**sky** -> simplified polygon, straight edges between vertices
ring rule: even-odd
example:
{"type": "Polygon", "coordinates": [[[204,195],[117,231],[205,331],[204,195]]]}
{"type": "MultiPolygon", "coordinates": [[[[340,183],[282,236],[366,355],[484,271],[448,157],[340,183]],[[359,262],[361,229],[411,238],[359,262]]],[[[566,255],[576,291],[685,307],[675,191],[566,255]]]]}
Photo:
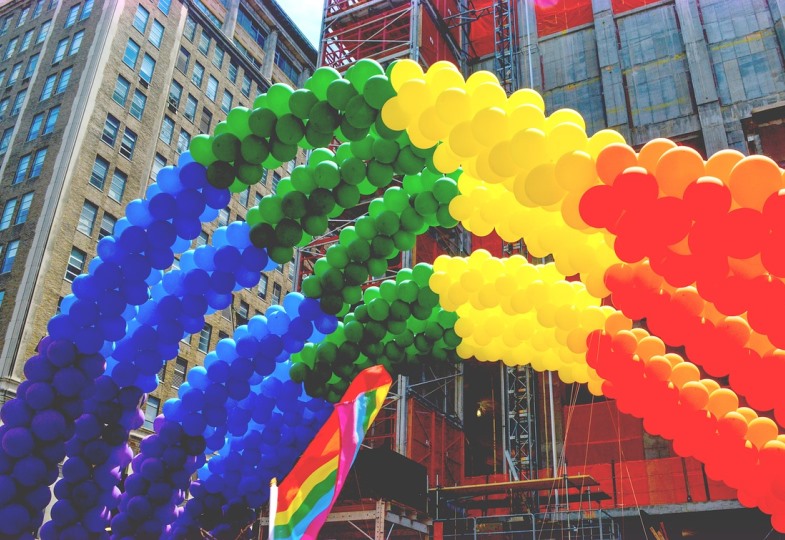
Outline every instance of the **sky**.
{"type": "Polygon", "coordinates": [[[322,17],[324,8],[324,0],[277,0],[278,3],[300,29],[303,34],[308,38],[317,50],[319,49],[319,38],[320,34],[322,17]]]}

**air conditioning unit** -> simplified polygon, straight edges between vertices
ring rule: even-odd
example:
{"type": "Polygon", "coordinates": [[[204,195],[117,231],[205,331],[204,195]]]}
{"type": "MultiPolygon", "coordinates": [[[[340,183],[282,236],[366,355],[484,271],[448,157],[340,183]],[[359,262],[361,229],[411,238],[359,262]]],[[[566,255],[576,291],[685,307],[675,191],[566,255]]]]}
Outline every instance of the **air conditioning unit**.
{"type": "Polygon", "coordinates": [[[179,104],[179,100],[177,100],[171,96],[169,96],[168,99],[168,109],[173,112],[176,112],[178,108],[179,104]]]}
{"type": "Polygon", "coordinates": [[[150,88],[149,87],[149,82],[144,79],[140,77],[139,80],[139,84],[145,88],[146,89],[150,88]]]}

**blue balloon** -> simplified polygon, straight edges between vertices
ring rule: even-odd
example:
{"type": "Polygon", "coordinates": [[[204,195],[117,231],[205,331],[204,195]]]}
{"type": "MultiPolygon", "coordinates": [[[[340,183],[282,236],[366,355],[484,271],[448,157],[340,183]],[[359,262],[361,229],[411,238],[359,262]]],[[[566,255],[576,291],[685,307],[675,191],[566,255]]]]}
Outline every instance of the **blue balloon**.
{"type": "Polygon", "coordinates": [[[126,208],[126,216],[130,222],[134,225],[142,227],[148,227],[153,220],[153,217],[148,210],[146,201],[139,199],[135,199],[128,204],[126,208]]]}
{"type": "Polygon", "coordinates": [[[174,194],[183,189],[183,186],[179,178],[178,169],[172,166],[168,166],[161,169],[158,173],[156,180],[156,182],[162,192],[174,194]]]}
{"type": "Polygon", "coordinates": [[[232,245],[240,249],[246,249],[251,245],[250,238],[250,227],[244,222],[236,221],[228,225],[226,232],[228,242],[232,245]]]}
{"type": "Polygon", "coordinates": [[[206,185],[203,189],[206,199],[206,203],[212,208],[217,209],[221,209],[226,207],[231,199],[231,194],[229,190],[216,188],[210,185],[206,185]]]}
{"type": "Polygon", "coordinates": [[[291,317],[295,317],[299,311],[299,307],[304,300],[304,296],[298,292],[290,292],[284,297],[282,305],[286,312],[291,317]]]}
{"type": "Polygon", "coordinates": [[[31,429],[36,438],[42,441],[52,441],[63,436],[66,430],[66,419],[61,413],[53,409],[47,409],[36,413],[32,420],[31,429]]]}
{"type": "Polygon", "coordinates": [[[0,509],[0,533],[5,535],[18,536],[25,530],[31,528],[31,518],[27,508],[23,505],[19,504],[12,504],[0,509]]]}
{"type": "Polygon", "coordinates": [[[208,386],[209,382],[207,371],[204,367],[200,366],[194,366],[188,373],[188,381],[191,386],[196,389],[203,390],[208,386]]]}
{"type": "Polygon", "coordinates": [[[267,326],[270,332],[279,336],[283,336],[289,328],[290,320],[286,312],[281,309],[273,309],[278,306],[272,306],[266,311],[267,321],[267,326]]]}
{"type": "Polygon", "coordinates": [[[180,155],[179,164],[180,168],[179,177],[184,186],[188,188],[194,188],[196,189],[205,187],[207,184],[207,179],[206,168],[202,165],[194,161],[188,162],[191,154],[187,154],[188,157],[183,157],[187,155],[185,153],[180,155]]]}
{"type": "Polygon", "coordinates": [[[12,475],[19,484],[26,487],[32,487],[42,482],[46,476],[47,466],[45,462],[38,458],[33,456],[28,456],[19,460],[14,467],[12,475]]]}
{"type": "Polygon", "coordinates": [[[217,343],[216,347],[216,351],[218,358],[230,364],[237,358],[236,345],[235,341],[230,338],[224,338],[217,343]]]}
{"type": "Polygon", "coordinates": [[[202,269],[208,271],[213,271],[215,268],[214,257],[216,249],[212,246],[208,245],[203,245],[194,250],[194,260],[197,266],[202,269]]]}

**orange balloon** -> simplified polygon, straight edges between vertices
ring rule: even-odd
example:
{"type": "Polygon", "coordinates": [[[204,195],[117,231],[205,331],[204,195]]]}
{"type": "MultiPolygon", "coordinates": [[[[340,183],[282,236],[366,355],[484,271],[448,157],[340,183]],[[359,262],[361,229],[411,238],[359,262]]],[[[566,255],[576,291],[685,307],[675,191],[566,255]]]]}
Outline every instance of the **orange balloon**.
{"type": "Polygon", "coordinates": [[[735,316],[731,316],[719,321],[716,325],[719,330],[724,334],[732,338],[734,342],[742,346],[744,346],[749,340],[751,334],[751,330],[749,324],[743,317],[735,316]]]}
{"type": "Polygon", "coordinates": [[[671,364],[671,365],[675,367],[677,365],[684,362],[684,360],[679,354],[675,353],[665,353],[667,354],[663,355],[671,364]]]}
{"type": "Polygon", "coordinates": [[[644,168],[649,172],[654,174],[656,170],[657,164],[661,156],[668,150],[677,146],[673,141],[663,138],[658,138],[650,141],[642,147],[638,155],[638,165],[644,168]]]}
{"type": "Polygon", "coordinates": [[[666,353],[665,345],[661,339],[655,336],[651,336],[649,335],[640,340],[636,352],[641,359],[648,360],[655,356],[660,356],[666,353]]]}
{"type": "Polygon", "coordinates": [[[623,330],[630,330],[632,327],[632,321],[625,316],[620,312],[618,311],[613,313],[606,319],[605,326],[606,332],[612,336],[623,330]]]}
{"type": "Polygon", "coordinates": [[[757,412],[752,409],[748,407],[740,407],[735,411],[745,417],[747,424],[753,420],[758,417],[757,412]]]}
{"type": "Polygon", "coordinates": [[[767,198],[782,187],[782,172],[776,162],[766,156],[754,155],[743,159],[736,164],[731,171],[728,183],[733,198],[739,206],[761,210],[767,198]]]}
{"type": "Polygon", "coordinates": [[[702,313],[706,303],[704,299],[700,295],[695,287],[691,286],[689,287],[683,287],[678,289],[673,293],[672,298],[674,302],[686,308],[688,312],[696,316],[700,315],[702,313]]]}
{"type": "Polygon", "coordinates": [[[728,258],[729,265],[734,274],[740,275],[745,278],[752,279],[762,274],[768,273],[762,262],[760,253],[746,259],[728,258]]]}
{"type": "Polygon", "coordinates": [[[709,393],[710,393],[720,388],[720,385],[713,379],[701,379],[701,383],[706,387],[709,393]]]}
{"type": "Polygon", "coordinates": [[[729,411],[726,415],[719,419],[717,427],[720,434],[723,434],[739,438],[745,437],[748,429],[748,421],[746,417],[736,411],[729,411]]]}
{"type": "Polygon", "coordinates": [[[603,149],[597,157],[596,162],[596,166],[597,174],[603,182],[608,185],[613,185],[617,176],[629,167],[635,167],[638,163],[638,157],[634,150],[629,145],[617,143],[609,145],[603,149]]]}
{"type": "Polygon", "coordinates": [[[672,366],[669,360],[663,356],[653,356],[645,363],[645,373],[647,377],[660,381],[666,381],[670,378],[672,370],[672,366]]]}
{"type": "Polygon", "coordinates": [[[768,441],[776,440],[778,433],[778,428],[776,423],[768,417],[759,417],[749,422],[746,437],[750,442],[758,448],[763,447],[768,441]]]}
{"type": "Polygon", "coordinates": [[[676,147],[664,152],[657,163],[655,173],[661,192],[667,195],[678,197],[682,197],[687,186],[694,181],[705,175],[705,164],[699,153],[690,147],[676,147]]]}
{"type": "Polygon", "coordinates": [[[719,388],[711,393],[709,397],[708,410],[717,418],[721,418],[729,412],[737,410],[739,405],[738,397],[732,390],[724,388],[719,388]]]}
{"type": "Polygon", "coordinates": [[[680,389],[679,395],[681,402],[694,410],[701,410],[705,408],[709,400],[709,393],[705,386],[698,381],[687,381],[680,389]]]}
{"type": "Polygon", "coordinates": [[[686,383],[699,381],[700,377],[700,373],[697,367],[693,364],[689,362],[681,362],[673,367],[671,375],[671,381],[677,388],[681,389],[686,383]]]}
{"type": "Polygon", "coordinates": [[[613,338],[613,347],[616,351],[631,355],[635,353],[638,344],[638,340],[633,333],[627,330],[620,330],[613,338]]]}
{"type": "Polygon", "coordinates": [[[710,157],[706,163],[706,175],[716,178],[720,180],[727,186],[731,171],[735,165],[745,157],[743,153],[730,149],[725,149],[717,152],[710,157]]]}

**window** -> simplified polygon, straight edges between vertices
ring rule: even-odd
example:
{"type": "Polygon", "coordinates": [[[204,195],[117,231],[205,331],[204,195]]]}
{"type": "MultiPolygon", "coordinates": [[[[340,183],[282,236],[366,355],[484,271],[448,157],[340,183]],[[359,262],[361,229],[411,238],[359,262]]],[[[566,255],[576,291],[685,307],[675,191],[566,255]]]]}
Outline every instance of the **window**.
{"type": "Polygon", "coordinates": [[[73,69],[72,67],[68,67],[61,72],[60,76],[56,90],[55,94],[60,94],[64,92],[69,82],[71,74],[73,69]]]}
{"type": "Polygon", "coordinates": [[[2,70],[0,70],[0,83],[1,85],[4,79],[6,74],[6,70],[4,69],[2,70]]]}
{"type": "Polygon", "coordinates": [[[28,135],[26,140],[29,142],[37,138],[40,133],[41,127],[43,124],[44,116],[44,112],[38,114],[33,117],[28,135]]]}
{"type": "Polygon", "coordinates": [[[238,67],[234,62],[230,62],[228,71],[228,75],[230,80],[233,84],[236,83],[238,74],[238,67]]]}
{"type": "Polygon", "coordinates": [[[224,90],[222,100],[221,106],[221,110],[228,114],[231,109],[233,100],[233,96],[228,90],[224,90]]]}
{"type": "Polygon", "coordinates": [[[175,108],[179,107],[179,104],[182,96],[183,88],[176,80],[172,80],[170,85],[169,96],[169,101],[175,108]]]}
{"type": "Polygon", "coordinates": [[[210,338],[211,340],[212,327],[210,324],[206,324],[200,332],[199,338],[199,342],[197,348],[200,352],[207,353],[209,348],[210,338]]]}
{"type": "Polygon", "coordinates": [[[122,138],[119,153],[124,157],[130,160],[132,159],[135,147],[137,140],[137,134],[128,128],[126,127],[122,138]]]}
{"type": "Polygon", "coordinates": [[[181,47],[179,50],[177,59],[176,64],[177,69],[186,75],[190,60],[190,53],[181,47]]]}
{"type": "Polygon", "coordinates": [[[154,431],[154,422],[159,413],[160,403],[160,399],[152,396],[148,395],[146,400],[144,420],[142,427],[147,430],[154,431]]]}
{"type": "Polygon", "coordinates": [[[5,292],[4,290],[0,290],[0,306],[2,306],[2,303],[4,299],[5,292]]]}
{"type": "Polygon", "coordinates": [[[244,74],[242,83],[241,87],[241,91],[246,97],[250,97],[251,89],[251,80],[248,76],[244,74]]]}
{"type": "Polygon", "coordinates": [[[196,28],[196,23],[189,15],[186,20],[184,31],[184,35],[189,41],[193,42],[195,36],[196,28]]]}
{"type": "MultiPolygon", "coordinates": [[[[7,60],[15,53],[16,47],[18,43],[18,38],[14,37],[16,38],[11,39],[8,44],[4,54],[3,55],[3,60],[7,60]]],[[[63,41],[67,42],[67,38],[63,41]]]]}
{"type": "Polygon", "coordinates": [[[187,366],[187,362],[185,359],[178,357],[176,360],[173,372],[172,383],[172,388],[179,388],[186,380],[187,366]]]}
{"type": "Polygon", "coordinates": [[[248,205],[250,191],[250,187],[238,193],[238,201],[242,206],[247,207],[248,205]]]}
{"type": "Polygon", "coordinates": [[[145,53],[142,63],[140,71],[140,77],[148,83],[151,81],[155,67],[155,61],[152,57],[145,53]]]}
{"type": "Polygon", "coordinates": [[[77,227],[77,231],[78,231],[88,236],[92,236],[97,215],[98,207],[94,204],[86,200],[85,199],[80,215],[77,227]]]}
{"type": "Polygon", "coordinates": [[[166,15],[170,14],[169,13],[170,8],[171,4],[171,0],[158,0],[158,8],[166,15]]]}
{"type": "Polygon", "coordinates": [[[37,53],[28,58],[28,63],[25,70],[24,77],[25,79],[29,79],[35,71],[39,58],[39,54],[37,53]]]}
{"type": "Polygon", "coordinates": [[[202,114],[200,120],[200,129],[202,133],[208,133],[210,130],[212,119],[212,113],[208,109],[203,107],[202,114]]]}
{"type": "Polygon", "coordinates": [[[27,93],[27,89],[22,90],[16,95],[11,112],[11,116],[16,116],[20,111],[24,102],[27,93]]]}
{"type": "Polygon", "coordinates": [[[32,29],[26,32],[23,36],[19,51],[19,53],[25,52],[29,47],[32,41],[34,30],[32,29]]]}
{"type": "Polygon", "coordinates": [[[166,166],[166,161],[164,157],[157,153],[156,153],[154,158],[154,162],[151,170],[150,179],[156,182],[158,174],[162,168],[166,166]]]}
{"type": "Polygon", "coordinates": [[[208,244],[209,240],[209,235],[204,231],[202,231],[199,235],[196,240],[196,247],[200,247],[208,244]]]}
{"type": "Polygon", "coordinates": [[[146,104],[146,100],[147,98],[144,93],[137,89],[135,89],[130,109],[130,115],[137,119],[141,120],[143,115],[146,104]]]}
{"type": "Polygon", "coordinates": [[[265,168],[263,168],[262,171],[261,180],[261,184],[266,187],[267,183],[268,172],[270,172],[265,168]]]}
{"type": "Polygon", "coordinates": [[[12,16],[9,15],[9,16],[4,19],[0,25],[0,36],[5,35],[9,29],[12,16]]]}
{"type": "Polygon", "coordinates": [[[73,25],[76,21],[78,16],[80,6],[78,4],[73,6],[69,9],[64,28],[68,28],[73,25]]]}
{"type": "Polygon", "coordinates": [[[207,85],[206,94],[211,101],[215,102],[217,95],[218,85],[218,81],[214,76],[209,76],[207,85]]]}
{"type": "Polygon", "coordinates": [[[43,86],[40,98],[40,102],[51,97],[57,77],[57,74],[52,74],[47,77],[43,86]]]}
{"type": "Polygon", "coordinates": [[[30,7],[27,7],[22,10],[18,21],[16,27],[19,27],[23,25],[26,21],[30,11],[30,7]]]}
{"type": "Polygon", "coordinates": [[[106,119],[101,138],[104,142],[113,147],[115,145],[119,129],[120,124],[119,120],[110,114],[108,114],[106,119]]]}
{"type": "Polygon", "coordinates": [[[251,18],[244,8],[241,7],[237,16],[237,22],[250,36],[260,47],[264,48],[264,46],[267,34],[264,29],[251,18]]]}
{"type": "Polygon", "coordinates": [[[220,70],[223,64],[225,54],[222,48],[217,44],[216,45],[213,51],[212,63],[220,70]]]}
{"type": "Polygon", "coordinates": [[[119,170],[115,169],[109,188],[109,197],[119,203],[122,199],[126,185],[127,179],[127,175],[119,170]]]}
{"type": "Polygon", "coordinates": [[[51,26],[51,20],[50,20],[43,23],[39,30],[36,40],[36,44],[43,43],[47,36],[49,30],[51,26]]]}
{"type": "Polygon", "coordinates": [[[79,51],[84,35],[85,31],[81,30],[74,35],[69,48],[68,52],[68,56],[71,56],[75,54],[79,51]]]}
{"type": "Polygon", "coordinates": [[[22,197],[20,206],[18,214],[15,223],[17,225],[24,223],[27,219],[34,194],[33,192],[29,192],[22,197]]]}
{"type": "Polygon", "coordinates": [[[18,202],[16,198],[12,198],[6,202],[3,208],[2,217],[0,217],[0,230],[6,230],[10,226],[15,209],[18,202]]]}
{"type": "Polygon", "coordinates": [[[150,15],[149,11],[142,6],[138,5],[134,18],[133,23],[133,27],[139,31],[140,33],[145,34],[148,21],[150,15]]]}
{"type": "Polygon", "coordinates": [[[81,14],[79,18],[80,21],[83,20],[87,19],[90,15],[93,7],[94,1],[95,0],[86,0],[83,7],[81,14]]]}
{"type": "Polygon", "coordinates": [[[281,179],[280,173],[274,172],[272,178],[272,190],[275,191],[279,182],[281,179]]]}
{"type": "Polygon", "coordinates": [[[130,82],[126,79],[123,76],[119,75],[112,95],[112,99],[117,103],[123,107],[125,107],[126,101],[129,93],[130,87],[130,82]]]}
{"type": "Polygon", "coordinates": [[[29,178],[34,179],[39,177],[44,163],[47,151],[47,147],[36,151],[33,161],[29,178]]]}
{"type": "Polygon", "coordinates": [[[99,233],[98,238],[99,240],[105,237],[113,234],[117,219],[112,215],[105,212],[102,218],[99,229],[99,233]]]}
{"type": "Polygon", "coordinates": [[[17,167],[12,184],[17,184],[25,180],[28,171],[30,166],[31,154],[26,154],[20,158],[17,167]]]}
{"type": "Polygon", "coordinates": [[[133,70],[135,70],[138,57],[140,49],[140,46],[136,42],[129,38],[123,57],[123,62],[133,70]]]}
{"type": "Polygon", "coordinates": [[[49,110],[42,134],[45,135],[52,133],[56,124],[59,113],[60,106],[58,105],[49,110]]]}
{"type": "Polygon", "coordinates": [[[99,156],[97,156],[93,166],[89,183],[100,190],[103,190],[108,172],[109,162],[99,156]]]}
{"type": "Polygon", "coordinates": [[[206,56],[208,52],[210,44],[211,39],[209,35],[202,31],[197,48],[202,54],[206,56]]]}
{"type": "Polygon", "coordinates": [[[171,144],[173,135],[174,127],[174,122],[169,116],[165,116],[162,124],[161,131],[159,137],[163,142],[167,144],[171,144]]]}
{"type": "Polygon", "coordinates": [[[257,294],[259,298],[265,299],[267,294],[268,284],[268,276],[264,274],[260,274],[260,280],[258,285],[257,294]]]}
{"type": "Polygon", "coordinates": [[[0,274],[4,274],[10,272],[13,266],[18,249],[19,241],[15,240],[8,243],[3,257],[2,268],[0,268],[0,274]]]}
{"type": "Polygon", "coordinates": [[[44,0],[38,0],[36,3],[31,20],[37,18],[41,14],[43,7],[44,0]]]}
{"type": "Polygon", "coordinates": [[[254,193],[254,202],[255,206],[258,206],[263,198],[262,194],[258,192],[254,193]]]}
{"type": "Polygon", "coordinates": [[[156,48],[160,48],[162,41],[164,33],[164,27],[159,21],[153,20],[150,33],[148,39],[156,48]]]}
{"type": "Polygon", "coordinates": [[[7,97],[1,100],[0,101],[0,117],[2,117],[5,113],[7,111],[10,99],[11,98],[7,97]]]}
{"type": "Polygon", "coordinates": [[[79,275],[83,272],[85,263],[86,254],[82,251],[75,247],[72,248],[64,278],[66,281],[71,282],[79,275]]]}
{"type": "Polygon", "coordinates": [[[62,60],[65,55],[65,53],[68,43],[68,38],[64,38],[58,42],[53,59],[53,64],[56,64],[62,60]]]}
{"type": "Polygon", "coordinates": [[[249,304],[241,300],[236,311],[236,325],[244,325],[248,323],[249,313],[249,304]]]}
{"type": "Polygon", "coordinates": [[[204,68],[199,62],[195,62],[194,68],[191,79],[194,84],[198,87],[202,87],[201,86],[203,79],[204,72],[204,68]]]}
{"type": "Polygon", "coordinates": [[[188,93],[184,114],[185,118],[192,122],[194,121],[198,103],[197,99],[192,95],[188,93]]]}
{"type": "Polygon", "coordinates": [[[272,295],[271,301],[273,305],[278,305],[280,304],[282,289],[280,284],[274,282],[273,286],[272,295]]]}
{"type": "Polygon", "coordinates": [[[219,210],[218,217],[218,221],[217,225],[220,227],[227,226],[229,221],[229,211],[226,207],[219,210]]]}
{"type": "Polygon", "coordinates": [[[3,131],[2,135],[0,138],[0,156],[6,153],[8,148],[10,144],[11,137],[13,133],[13,127],[9,127],[3,131]]]}
{"type": "Polygon", "coordinates": [[[275,63],[291,81],[296,82],[299,77],[299,71],[297,67],[283,54],[279,51],[275,51],[274,61],[275,63]]]}
{"type": "Polygon", "coordinates": [[[178,139],[176,150],[178,154],[182,153],[188,150],[190,143],[191,138],[190,134],[185,131],[182,128],[179,134],[178,139]]]}
{"type": "Polygon", "coordinates": [[[14,64],[11,70],[8,81],[6,86],[10,87],[16,82],[21,71],[22,66],[21,62],[14,64]]]}

